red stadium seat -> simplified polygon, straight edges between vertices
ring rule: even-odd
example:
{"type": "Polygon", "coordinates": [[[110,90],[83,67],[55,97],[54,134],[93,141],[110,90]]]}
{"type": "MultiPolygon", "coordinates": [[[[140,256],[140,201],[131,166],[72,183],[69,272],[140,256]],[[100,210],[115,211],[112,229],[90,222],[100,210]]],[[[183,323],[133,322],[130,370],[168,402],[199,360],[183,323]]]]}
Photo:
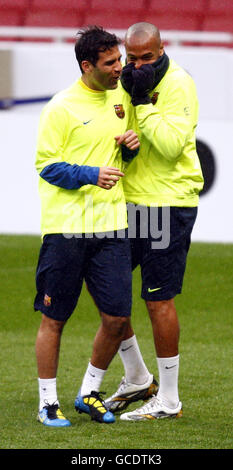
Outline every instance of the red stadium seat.
{"type": "Polygon", "coordinates": [[[5,10],[7,11],[0,11],[0,25],[3,26],[20,26],[22,23],[22,17],[21,13],[16,11],[10,10],[9,11],[5,10]]]}
{"type": "Polygon", "coordinates": [[[91,8],[86,12],[85,19],[85,24],[98,24],[107,28],[124,29],[135,22],[142,21],[147,21],[156,24],[160,29],[177,30],[197,30],[202,29],[202,24],[205,0],[196,0],[192,3],[185,0],[136,0],[130,4],[124,0],[117,1],[113,0],[103,1],[105,0],[91,0],[91,8]]]}
{"type": "Polygon", "coordinates": [[[147,11],[143,16],[142,21],[146,21],[151,22],[156,25],[160,29],[189,31],[201,30],[202,28],[203,17],[205,13],[205,0],[197,0],[190,2],[187,0],[149,0],[149,5],[147,11]]]}
{"type": "Polygon", "coordinates": [[[231,0],[209,0],[208,13],[208,14],[212,15],[213,14],[229,14],[233,15],[233,1],[231,0]]]}
{"type": "Polygon", "coordinates": [[[23,23],[25,18],[26,10],[27,9],[29,0],[0,0],[0,25],[9,26],[21,26],[23,23]]]}
{"type": "Polygon", "coordinates": [[[36,12],[32,12],[28,11],[24,25],[26,26],[55,27],[69,27],[76,28],[82,25],[82,18],[80,18],[78,14],[70,13],[65,13],[61,14],[57,12],[46,11],[36,12]]]}
{"type": "Polygon", "coordinates": [[[173,12],[178,13],[182,15],[184,13],[192,15],[198,15],[203,14],[205,7],[206,0],[195,0],[191,1],[185,0],[149,0],[147,11],[149,12],[151,8],[159,14],[170,14],[173,12]]]}
{"type": "Polygon", "coordinates": [[[126,0],[106,0],[108,1],[102,0],[91,0],[90,5],[91,5],[91,9],[96,11],[101,11],[103,12],[107,10],[111,11],[114,15],[114,12],[119,12],[119,11],[123,12],[143,10],[146,8],[147,0],[132,0],[132,3],[126,0]]]}
{"type": "Polygon", "coordinates": [[[83,15],[86,8],[86,0],[29,0],[31,1],[29,10],[28,10],[25,22],[25,26],[58,27],[79,27],[83,25],[83,15]]]}
{"type": "Polygon", "coordinates": [[[31,0],[0,0],[0,11],[7,9],[8,10],[13,9],[16,11],[26,9],[29,5],[29,1],[31,0]]]}
{"type": "Polygon", "coordinates": [[[203,23],[203,31],[214,32],[228,32],[233,33],[233,19],[232,15],[216,15],[218,16],[213,15],[215,16],[210,16],[206,17],[203,23]]]}
{"type": "Polygon", "coordinates": [[[145,7],[147,0],[135,0],[131,3],[124,0],[117,0],[119,1],[111,0],[106,1],[104,0],[91,0],[91,8],[86,10],[85,19],[85,25],[95,24],[105,27],[103,28],[118,29],[126,29],[132,24],[141,20],[145,7]]]}
{"type": "Polygon", "coordinates": [[[209,0],[209,4],[208,11],[204,19],[203,24],[203,30],[211,32],[229,32],[233,33],[233,0],[209,0]]]}
{"type": "Polygon", "coordinates": [[[190,31],[194,31],[199,30],[199,20],[195,17],[188,15],[181,15],[173,13],[162,15],[158,14],[156,11],[152,11],[144,16],[142,20],[153,24],[161,30],[173,30],[190,31]]]}
{"type": "Polygon", "coordinates": [[[142,20],[141,19],[140,14],[136,12],[130,13],[126,15],[116,15],[116,12],[108,10],[104,12],[96,11],[88,11],[85,16],[85,25],[94,25],[103,26],[104,28],[115,29],[126,29],[132,24],[142,20]]]}
{"type": "Polygon", "coordinates": [[[30,7],[31,10],[41,10],[45,11],[48,10],[52,10],[56,12],[60,10],[69,11],[83,11],[88,8],[87,7],[87,1],[85,0],[31,0],[30,7]]]}

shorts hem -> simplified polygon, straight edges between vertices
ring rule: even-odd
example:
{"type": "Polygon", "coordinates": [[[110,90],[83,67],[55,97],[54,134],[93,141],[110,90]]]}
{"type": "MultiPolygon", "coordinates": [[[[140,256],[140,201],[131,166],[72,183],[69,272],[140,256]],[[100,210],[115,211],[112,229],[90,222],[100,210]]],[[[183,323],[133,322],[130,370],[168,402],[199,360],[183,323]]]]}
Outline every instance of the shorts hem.
{"type": "Polygon", "coordinates": [[[165,294],[156,295],[156,294],[154,295],[145,293],[144,295],[142,292],[141,297],[146,301],[161,301],[170,300],[176,297],[176,295],[178,295],[182,293],[182,289],[180,289],[178,290],[168,294],[164,293],[165,294]]]}
{"type": "Polygon", "coordinates": [[[66,322],[71,316],[74,310],[72,312],[65,315],[64,318],[59,317],[59,315],[53,314],[53,310],[51,313],[46,309],[47,308],[42,306],[40,307],[34,307],[34,311],[37,312],[39,312],[49,318],[56,321],[66,322]]]}
{"type": "Polygon", "coordinates": [[[100,311],[105,314],[110,316],[117,317],[125,318],[126,317],[130,317],[131,315],[131,311],[127,313],[122,313],[118,314],[120,313],[115,314],[117,313],[108,312],[104,309],[99,308],[100,311]]]}

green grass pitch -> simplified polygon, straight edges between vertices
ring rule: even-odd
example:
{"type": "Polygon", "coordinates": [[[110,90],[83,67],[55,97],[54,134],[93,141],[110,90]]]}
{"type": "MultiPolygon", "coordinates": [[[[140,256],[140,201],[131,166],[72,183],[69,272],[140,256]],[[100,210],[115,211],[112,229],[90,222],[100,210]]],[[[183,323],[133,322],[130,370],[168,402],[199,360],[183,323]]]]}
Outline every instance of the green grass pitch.
{"type": "MultiPolygon", "coordinates": [[[[64,329],[58,375],[58,393],[63,413],[72,421],[72,427],[63,429],[50,429],[37,422],[38,396],[37,371],[34,350],[35,339],[40,320],[40,314],[33,311],[33,303],[35,292],[35,271],[41,239],[35,236],[14,236],[0,235],[0,310],[1,314],[0,343],[1,374],[0,379],[0,433],[0,449],[232,449],[232,387],[233,365],[232,359],[233,263],[233,245],[193,243],[190,250],[182,295],[176,297],[176,303],[181,327],[179,391],[184,413],[182,419],[132,423],[121,422],[118,417],[115,424],[103,425],[91,421],[88,415],[75,413],[74,400],[91,355],[92,342],[99,323],[99,315],[84,286],[77,309],[64,329]]],[[[140,295],[140,270],[135,270],[133,280],[133,303],[132,320],[147,367],[158,377],[150,322],[140,295]]],[[[111,364],[101,388],[109,395],[114,392],[123,374],[122,363],[117,355],[111,364]]]]}

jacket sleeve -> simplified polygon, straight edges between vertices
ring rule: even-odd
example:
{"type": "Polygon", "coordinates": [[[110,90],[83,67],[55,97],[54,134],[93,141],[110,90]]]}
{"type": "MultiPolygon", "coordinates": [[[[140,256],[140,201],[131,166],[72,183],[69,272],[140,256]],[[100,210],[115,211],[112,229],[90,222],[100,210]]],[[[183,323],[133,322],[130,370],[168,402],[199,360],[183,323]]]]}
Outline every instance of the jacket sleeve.
{"type": "Polygon", "coordinates": [[[50,104],[48,104],[42,112],[39,124],[36,155],[36,168],[40,176],[49,183],[66,189],[78,189],[82,186],[88,184],[96,185],[98,180],[99,171],[99,167],[95,167],[84,165],[71,164],[63,160],[63,149],[66,143],[67,133],[68,118],[64,110],[57,107],[50,108],[50,104]]]}
{"type": "Polygon", "coordinates": [[[190,88],[186,83],[180,83],[175,87],[171,88],[165,92],[163,99],[163,105],[160,110],[158,106],[151,104],[137,106],[136,111],[139,127],[142,133],[155,148],[160,155],[170,161],[178,159],[186,143],[197,124],[198,105],[196,98],[195,90],[190,88]]]}
{"type": "Polygon", "coordinates": [[[40,173],[40,177],[44,178],[48,183],[67,189],[78,189],[82,186],[88,184],[96,185],[98,180],[99,171],[99,167],[94,167],[83,165],[80,166],[75,164],[71,165],[65,162],[59,162],[46,166],[40,173]]]}

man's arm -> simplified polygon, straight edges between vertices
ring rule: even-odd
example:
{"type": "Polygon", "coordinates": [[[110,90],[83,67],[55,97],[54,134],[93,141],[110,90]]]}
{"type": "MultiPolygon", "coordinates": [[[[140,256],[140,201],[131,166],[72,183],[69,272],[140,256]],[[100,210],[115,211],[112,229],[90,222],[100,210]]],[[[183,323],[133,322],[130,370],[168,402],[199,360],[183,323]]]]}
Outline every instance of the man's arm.
{"type": "Polygon", "coordinates": [[[110,167],[94,167],[83,165],[79,166],[75,164],[71,165],[65,162],[58,163],[54,163],[45,167],[40,173],[40,177],[44,178],[48,183],[67,189],[78,189],[84,185],[89,184],[96,185],[102,188],[107,190],[111,189],[124,174],[119,169],[110,167]]]}
{"type": "MultiPolygon", "coordinates": [[[[131,101],[134,107],[139,128],[161,156],[169,160],[177,159],[181,153],[189,137],[192,133],[197,124],[198,105],[194,83],[187,77],[182,76],[178,74],[172,79],[172,83],[167,83],[167,88],[163,92],[163,106],[153,105],[150,98],[149,93],[153,79],[154,70],[150,64],[146,64],[135,70],[133,66],[126,72],[132,75],[132,79],[133,83],[129,92],[131,96],[131,101]]],[[[124,75],[128,64],[123,70],[121,79],[124,84],[124,75]]]]}
{"type": "Polygon", "coordinates": [[[46,106],[41,116],[39,126],[36,160],[36,168],[40,177],[49,183],[65,189],[78,189],[84,185],[89,184],[96,185],[104,189],[111,189],[124,174],[118,168],[101,167],[103,168],[84,165],[70,164],[63,161],[63,147],[65,144],[67,136],[66,127],[68,124],[68,119],[63,109],[54,109],[50,110],[50,106],[46,106]]]}
{"type": "Polygon", "coordinates": [[[190,98],[189,93],[180,86],[173,90],[170,90],[166,97],[165,111],[161,113],[157,106],[152,104],[140,105],[136,107],[136,113],[139,127],[141,131],[160,154],[168,160],[173,160],[178,158],[182,151],[196,124],[196,120],[193,114],[197,114],[193,108],[190,98]]]}
{"type": "Polygon", "coordinates": [[[79,166],[76,164],[72,165],[65,162],[58,162],[47,166],[38,174],[49,183],[66,189],[78,189],[84,185],[89,184],[97,185],[99,174],[99,167],[84,166],[79,166]]]}

